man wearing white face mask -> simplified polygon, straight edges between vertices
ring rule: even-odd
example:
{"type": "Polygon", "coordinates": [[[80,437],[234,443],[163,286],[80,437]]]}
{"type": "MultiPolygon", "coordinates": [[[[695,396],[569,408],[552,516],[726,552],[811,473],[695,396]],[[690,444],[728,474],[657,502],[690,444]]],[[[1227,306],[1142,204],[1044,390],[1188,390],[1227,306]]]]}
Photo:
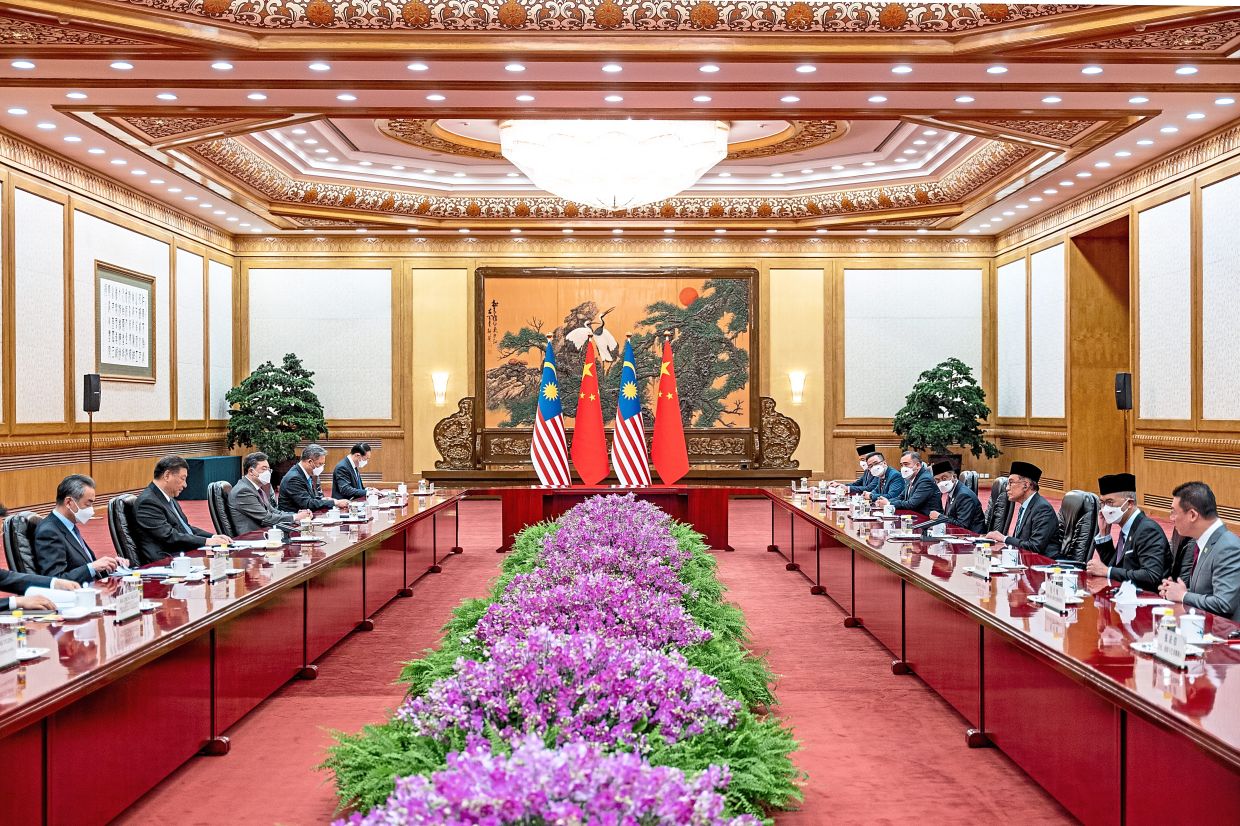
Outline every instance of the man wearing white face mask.
{"type": "Polygon", "coordinates": [[[878,477],[870,473],[866,457],[876,452],[876,445],[870,444],[857,446],[856,451],[858,457],[860,474],[856,480],[850,483],[845,480],[835,480],[833,484],[847,487],[850,493],[861,493],[875,490],[880,482],[878,477]]]}
{"type": "Polygon", "coordinates": [[[97,557],[84,539],[79,528],[90,520],[94,515],[95,483],[90,477],[75,473],[63,479],[57,488],[56,506],[49,516],[41,520],[35,531],[34,553],[36,570],[42,575],[64,579],[83,584],[106,576],[120,567],[117,557],[97,557]]]}
{"type": "Polygon", "coordinates": [[[928,516],[939,496],[939,492],[929,468],[925,466],[918,451],[910,451],[903,452],[900,462],[900,474],[905,482],[905,490],[898,494],[888,494],[878,499],[878,504],[885,507],[889,502],[898,510],[910,510],[928,516]]]}
{"type": "Polygon", "coordinates": [[[363,498],[367,495],[368,490],[361,478],[361,469],[367,465],[370,459],[371,447],[367,442],[354,444],[348,456],[340,460],[333,471],[332,480],[333,497],[347,499],[363,498]]]}
{"type": "Polygon", "coordinates": [[[301,461],[286,473],[280,482],[280,500],[283,505],[295,507],[299,510],[308,510],[314,511],[334,507],[348,507],[348,499],[324,499],[318,479],[325,465],[326,450],[317,444],[310,444],[302,452],[301,461]]]}
{"type": "Polygon", "coordinates": [[[1101,476],[1098,481],[1102,505],[1099,517],[1099,530],[1095,540],[1094,550],[1086,568],[1088,575],[1104,576],[1117,581],[1132,581],[1138,588],[1149,591],[1156,591],[1165,574],[1165,569],[1170,556],[1169,543],[1161,527],[1136,506],[1136,482],[1134,474],[1123,473],[1101,476]],[[1119,538],[1112,539],[1112,525],[1120,525],[1119,538]]]}
{"type": "Polygon", "coordinates": [[[864,488],[858,485],[848,485],[848,494],[863,494],[867,499],[874,496],[887,495],[896,496],[903,493],[905,484],[900,474],[888,466],[882,453],[875,451],[866,456],[867,473],[876,483],[872,488],[864,488]]]}
{"type": "Polygon", "coordinates": [[[270,460],[264,452],[254,452],[243,458],[243,476],[232,488],[229,494],[228,503],[234,525],[238,535],[300,520],[311,516],[309,509],[294,513],[280,510],[268,492],[271,478],[270,460]]]}
{"type": "Polygon", "coordinates": [[[947,461],[940,461],[931,466],[931,470],[942,499],[938,509],[933,510],[928,514],[931,519],[946,518],[947,523],[978,534],[984,530],[985,518],[978,498],[968,486],[960,484],[953,465],[947,461]]]}

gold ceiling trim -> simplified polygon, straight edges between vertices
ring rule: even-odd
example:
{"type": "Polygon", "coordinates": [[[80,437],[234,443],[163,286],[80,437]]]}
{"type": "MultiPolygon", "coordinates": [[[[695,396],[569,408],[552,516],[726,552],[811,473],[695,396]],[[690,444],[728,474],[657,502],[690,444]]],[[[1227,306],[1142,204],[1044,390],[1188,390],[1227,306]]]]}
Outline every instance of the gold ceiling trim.
{"type": "MultiPolygon", "coordinates": [[[[440,119],[393,118],[375,120],[376,126],[381,133],[397,141],[420,149],[462,157],[505,162],[498,143],[472,138],[455,133],[440,125],[440,119]]],[[[729,153],[724,160],[739,160],[775,156],[813,149],[839,139],[849,132],[849,122],[837,120],[792,120],[788,127],[773,135],[729,144],[729,153]]]]}

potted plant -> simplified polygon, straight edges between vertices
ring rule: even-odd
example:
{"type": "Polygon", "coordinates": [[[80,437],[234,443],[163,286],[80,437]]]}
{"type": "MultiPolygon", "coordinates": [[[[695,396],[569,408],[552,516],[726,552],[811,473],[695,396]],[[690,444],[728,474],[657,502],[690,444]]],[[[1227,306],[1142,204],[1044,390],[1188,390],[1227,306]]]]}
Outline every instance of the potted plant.
{"type": "Polygon", "coordinates": [[[949,459],[959,470],[961,455],[948,452],[952,446],[969,449],[975,457],[996,458],[1000,452],[996,445],[986,439],[981,424],[991,415],[983,391],[974,378],[969,367],[959,359],[951,358],[921,373],[906,399],[905,404],[893,419],[893,431],[900,436],[902,448],[931,453],[930,460],[949,459]]]}
{"type": "Polygon", "coordinates": [[[303,440],[314,440],[328,433],[321,402],[313,391],[313,373],[305,368],[297,356],[291,353],[284,356],[282,364],[278,366],[269,361],[260,365],[236,387],[227,392],[225,399],[231,405],[227,441],[229,449],[237,444],[249,446],[268,455],[272,466],[272,486],[278,486],[280,477],[294,464],[296,445],[303,440]]]}

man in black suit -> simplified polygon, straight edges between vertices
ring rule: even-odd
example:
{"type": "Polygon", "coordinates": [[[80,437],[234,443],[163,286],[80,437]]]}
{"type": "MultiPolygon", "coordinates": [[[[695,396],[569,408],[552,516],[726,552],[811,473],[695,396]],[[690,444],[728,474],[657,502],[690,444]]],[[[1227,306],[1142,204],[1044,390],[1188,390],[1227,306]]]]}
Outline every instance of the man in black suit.
{"type": "Polygon", "coordinates": [[[940,495],[941,502],[937,509],[928,513],[931,519],[945,517],[948,524],[979,534],[985,529],[985,518],[979,499],[969,486],[960,483],[954,468],[950,462],[940,460],[930,468],[940,495]]]}
{"type": "Polygon", "coordinates": [[[292,467],[283,477],[280,484],[280,504],[283,509],[308,510],[314,511],[334,507],[348,507],[348,499],[324,499],[318,479],[325,467],[326,450],[317,444],[310,444],[303,450],[300,462],[292,467]]]}
{"type": "Polygon", "coordinates": [[[332,477],[332,484],[333,496],[338,499],[352,499],[363,498],[368,494],[368,490],[361,478],[361,470],[370,460],[371,446],[364,442],[353,445],[348,456],[341,459],[334,469],[332,477]]]}
{"type": "Polygon", "coordinates": [[[1164,577],[1170,552],[1168,541],[1161,527],[1136,506],[1136,480],[1132,473],[1119,473],[1100,477],[1098,481],[1102,507],[1099,514],[1099,528],[1093,553],[1086,567],[1087,574],[1101,576],[1122,582],[1131,580],[1138,588],[1155,592],[1164,577]],[[1111,525],[1120,525],[1119,539],[1112,540],[1111,525]]]}
{"type": "Polygon", "coordinates": [[[1037,553],[1054,558],[1061,552],[1061,526],[1054,508],[1038,491],[1042,470],[1031,463],[1017,461],[1012,463],[1008,476],[1007,490],[1009,501],[1018,508],[1012,534],[1006,534],[997,530],[988,533],[987,537],[1010,546],[1037,553]]]}
{"type": "Polygon", "coordinates": [[[137,535],[138,564],[151,563],[173,553],[208,545],[212,546],[227,544],[228,538],[190,525],[176,498],[187,486],[188,464],[181,456],[164,457],[155,466],[153,480],[137,498],[135,504],[137,535]]]}
{"type": "Polygon", "coordinates": [[[883,507],[890,502],[898,510],[912,510],[925,516],[929,514],[938,498],[938,490],[930,469],[923,463],[920,453],[910,450],[903,453],[900,460],[900,474],[905,482],[905,488],[902,493],[879,497],[877,501],[878,506],[883,507]]]}
{"type": "Polygon", "coordinates": [[[857,445],[856,452],[858,457],[860,473],[859,477],[851,483],[846,480],[834,480],[832,484],[847,487],[851,490],[855,487],[858,492],[874,491],[878,486],[880,479],[870,473],[866,458],[876,452],[876,444],[857,445]]]}
{"type": "Polygon", "coordinates": [[[57,488],[55,508],[48,516],[40,521],[34,535],[34,558],[36,570],[42,575],[72,580],[77,583],[85,584],[106,576],[118,568],[120,561],[117,557],[96,557],[79,530],[79,525],[85,525],[93,516],[96,491],[94,480],[82,474],[73,474],[64,478],[57,488]]]}
{"type": "MultiPolygon", "coordinates": [[[[80,588],[78,584],[67,580],[11,571],[7,569],[0,569],[0,591],[19,593],[31,587],[54,588],[60,590],[74,590],[80,588]]],[[[51,599],[41,596],[16,596],[6,597],[0,596],[0,611],[28,610],[37,611],[56,611],[56,605],[51,599]]]]}

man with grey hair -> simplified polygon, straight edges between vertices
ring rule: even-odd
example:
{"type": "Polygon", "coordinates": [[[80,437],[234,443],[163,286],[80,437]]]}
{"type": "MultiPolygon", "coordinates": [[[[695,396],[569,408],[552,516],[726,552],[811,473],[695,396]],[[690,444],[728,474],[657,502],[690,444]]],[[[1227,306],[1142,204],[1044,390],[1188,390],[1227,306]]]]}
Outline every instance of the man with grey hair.
{"type": "Polygon", "coordinates": [[[1093,553],[1086,566],[1087,573],[1094,576],[1103,576],[1120,582],[1127,581],[1146,591],[1156,591],[1164,576],[1170,556],[1168,540],[1159,524],[1144,514],[1136,505],[1136,479],[1132,473],[1121,473],[1102,476],[1098,481],[1101,504],[1098,531],[1095,541],[1093,553]],[[1119,536],[1112,539],[1112,525],[1119,525],[1119,536]]]}
{"type": "Polygon", "coordinates": [[[878,498],[878,505],[883,506],[890,503],[898,510],[911,510],[926,516],[933,510],[938,498],[939,491],[929,468],[925,466],[919,452],[907,449],[902,455],[900,461],[900,473],[905,482],[904,492],[898,496],[878,498]]]}
{"type": "Polygon", "coordinates": [[[243,458],[243,476],[230,490],[228,503],[235,529],[238,535],[283,524],[289,524],[311,516],[308,509],[292,512],[280,511],[267,489],[271,480],[270,462],[266,453],[253,452],[243,458]]]}
{"type": "Polygon", "coordinates": [[[36,569],[43,576],[56,577],[84,584],[106,576],[118,568],[120,560],[114,556],[96,557],[79,530],[79,526],[86,524],[94,515],[95,483],[91,477],[80,474],[73,474],[64,478],[57,487],[55,508],[47,517],[41,520],[35,531],[33,552],[36,569]]]}
{"type": "Polygon", "coordinates": [[[310,444],[302,451],[301,460],[285,474],[280,484],[280,502],[283,507],[314,511],[334,507],[347,507],[349,503],[346,499],[325,499],[318,479],[326,463],[326,450],[317,444],[310,444]]]}

